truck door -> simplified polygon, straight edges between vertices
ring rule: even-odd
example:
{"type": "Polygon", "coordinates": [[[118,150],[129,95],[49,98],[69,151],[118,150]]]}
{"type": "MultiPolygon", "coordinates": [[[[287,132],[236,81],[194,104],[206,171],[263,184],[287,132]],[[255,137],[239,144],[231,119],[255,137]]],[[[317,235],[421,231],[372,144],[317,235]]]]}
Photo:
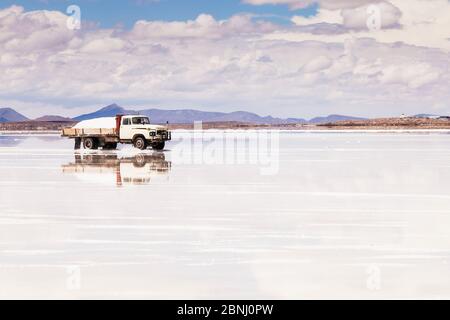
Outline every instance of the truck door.
{"type": "Polygon", "coordinates": [[[120,131],[120,139],[123,140],[128,140],[132,139],[132,129],[131,118],[124,117],[122,120],[120,131]]]}

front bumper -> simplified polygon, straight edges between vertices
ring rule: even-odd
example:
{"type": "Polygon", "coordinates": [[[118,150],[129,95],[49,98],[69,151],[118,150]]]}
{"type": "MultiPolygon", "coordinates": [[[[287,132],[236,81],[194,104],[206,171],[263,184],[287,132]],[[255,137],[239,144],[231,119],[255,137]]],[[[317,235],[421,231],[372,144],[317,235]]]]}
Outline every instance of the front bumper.
{"type": "Polygon", "coordinates": [[[163,130],[159,130],[156,132],[151,132],[150,135],[150,140],[155,141],[170,141],[171,139],[171,132],[169,131],[163,130]]]}

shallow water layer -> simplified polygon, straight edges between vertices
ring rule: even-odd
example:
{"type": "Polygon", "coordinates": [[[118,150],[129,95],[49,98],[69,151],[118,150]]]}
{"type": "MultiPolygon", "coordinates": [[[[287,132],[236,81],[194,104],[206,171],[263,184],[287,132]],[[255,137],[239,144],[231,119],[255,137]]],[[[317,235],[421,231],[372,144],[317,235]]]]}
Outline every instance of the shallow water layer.
{"type": "Polygon", "coordinates": [[[250,162],[252,150],[240,161],[220,161],[230,153],[245,154],[249,146],[244,143],[213,150],[196,145],[196,136],[180,139],[188,133],[176,133],[164,152],[136,151],[127,146],[117,151],[73,152],[72,141],[55,136],[0,136],[0,298],[167,298],[171,299],[204,298],[298,299],[315,298],[450,298],[450,134],[320,133],[280,132],[274,153],[260,161],[250,162]]]}

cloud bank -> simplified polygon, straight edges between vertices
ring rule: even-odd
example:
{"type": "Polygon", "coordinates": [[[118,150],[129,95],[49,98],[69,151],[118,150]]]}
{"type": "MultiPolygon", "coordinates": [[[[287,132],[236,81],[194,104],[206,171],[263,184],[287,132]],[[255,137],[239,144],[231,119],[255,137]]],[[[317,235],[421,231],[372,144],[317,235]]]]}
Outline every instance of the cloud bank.
{"type": "MultiPolygon", "coordinates": [[[[332,113],[344,113],[368,116],[392,115],[418,112],[449,113],[450,21],[450,3],[445,0],[380,1],[375,3],[381,14],[379,29],[369,30],[367,22],[370,17],[370,2],[362,0],[334,1],[323,0],[316,16],[308,18],[292,15],[293,25],[279,25],[244,14],[220,21],[205,13],[190,21],[137,21],[131,30],[105,29],[84,25],[81,30],[68,30],[67,16],[59,12],[41,11],[26,12],[22,7],[14,6],[0,10],[0,105],[15,107],[28,115],[40,115],[44,113],[58,113],[71,115],[113,102],[132,107],[199,108],[207,110],[233,111],[241,109],[278,116],[306,117],[332,113]]],[[[257,5],[272,3],[289,6],[294,9],[313,2],[289,0],[246,0],[245,2],[257,5]]]]}

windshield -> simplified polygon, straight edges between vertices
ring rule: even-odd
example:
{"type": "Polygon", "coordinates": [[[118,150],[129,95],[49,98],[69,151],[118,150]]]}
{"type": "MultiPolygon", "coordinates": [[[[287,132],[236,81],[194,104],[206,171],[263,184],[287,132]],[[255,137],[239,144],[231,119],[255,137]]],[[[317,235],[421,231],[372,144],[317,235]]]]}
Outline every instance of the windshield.
{"type": "Polygon", "coordinates": [[[146,125],[150,124],[150,121],[148,117],[133,117],[132,119],[132,123],[135,125],[146,125]]]}

